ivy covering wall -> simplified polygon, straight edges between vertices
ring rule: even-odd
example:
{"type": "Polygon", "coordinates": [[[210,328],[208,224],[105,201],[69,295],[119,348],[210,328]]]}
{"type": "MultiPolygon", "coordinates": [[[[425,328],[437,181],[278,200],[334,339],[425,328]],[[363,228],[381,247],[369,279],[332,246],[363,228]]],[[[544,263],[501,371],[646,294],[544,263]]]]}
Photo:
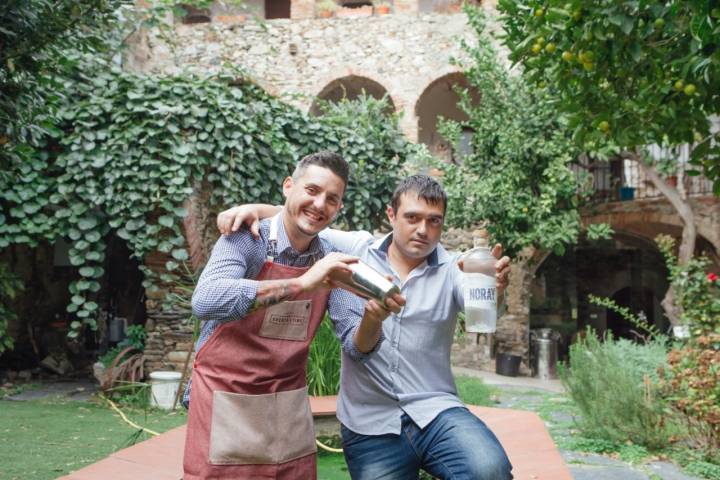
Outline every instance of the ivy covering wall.
{"type": "Polygon", "coordinates": [[[64,83],[57,123],[46,126],[49,134],[37,149],[24,144],[15,147],[23,161],[15,161],[0,179],[0,249],[14,243],[33,244],[42,239],[53,240],[61,236],[71,242],[70,261],[78,269],[79,279],[70,285],[72,300],[67,309],[76,319],[71,325],[75,335],[85,325],[95,328],[95,317],[101,307],[96,300],[104,270],[105,236],[112,231],[125,240],[138,260],[154,250],[170,254],[166,274],[156,278],[144,267],[146,289],[159,280],[166,281],[188,256],[182,225],[184,201],[202,184],[210,193],[210,204],[221,206],[247,202],[282,203],[281,183],[302,156],[324,148],[339,152],[352,164],[352,175],[340,221],[350,228],[372,228],[380,222],[408,148],[394,118],[384,115],[385,103],[369,98],[328,108],[326,117],[313,118],[230,73],[206,78],[188,75],[172,77],[138,76],[114,67],[79,75],[80,79],[64,83]]]}

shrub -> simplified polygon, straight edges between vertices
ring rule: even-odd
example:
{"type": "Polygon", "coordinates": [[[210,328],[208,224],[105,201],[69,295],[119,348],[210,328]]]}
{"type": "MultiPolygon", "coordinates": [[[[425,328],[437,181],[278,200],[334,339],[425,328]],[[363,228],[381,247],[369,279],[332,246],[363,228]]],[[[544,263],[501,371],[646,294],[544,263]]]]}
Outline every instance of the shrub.
{"type": "Polygon", "coordinates": [[[327,314],[320,325],[313,341],[310,346],[307,370],[307,379],[309,395],[333,395],[338,394],[340,383],[341,346],[335,335],[334,327],[327,314]]]}
{"type": "Polygon", "coordinates": [[[561,378],[570,396],[582,413],[577,425],[586,437],[598,438],[617,443],[629,441],[653,449],[665,446],[669,441],[673,429],[665,420],[666,401],[658,394],[658,368],[666,364],[666,348],[661,341],[653,340],[645,344],[637,344],[625,339],[615,340],[609,333],[603,342],[591,333],[570,348],[569,367],[560,368],[561,378]]]}
{"type": "Polygon", "coordinates": [[[14,275],[6,265],[0,263],[0,356],[6,350],[12,349],[14,343],[12,337],[10,337],[7,331],[7,326],[10,320],[16,319],[16,314],[12,311],[10,303],[15,297],[22,287],[20,280],[14,275]]]}
{"type": "MultiPolygon", "coordinates": [[[[98,359],[106,368],[111,366],[112,362],[122,351],[131,346],[138,350],[143,351],[147,334],[143,325],[132,325],[127,328],[126,338],[119,342],[116,346],[109,350],[98,359]]],[[[131,355],[135,352],[127,352],[126,357],[131,355]]],[[[120,359],[121,362],[124,359],[120,359]]]]}
{"type": "Polygon", "coordinates": [[[691,434],[690,441],[702,450],[708,460],[720,463],[720,288],[717,275],[705,272],[711,262],[705,257],[694,258],[684,265],[679,265],[673,253],[674,240],[666,236],[659,236],[656,241],[665,258],[670,272],[669,279],[675,291],[677,302],[682,310],[681,319],[689,328],[690,336],[686,343],[675,348],[668,355],[668,369],[663,371],[663,391],[676,411],[682,413],[691,434]]]}

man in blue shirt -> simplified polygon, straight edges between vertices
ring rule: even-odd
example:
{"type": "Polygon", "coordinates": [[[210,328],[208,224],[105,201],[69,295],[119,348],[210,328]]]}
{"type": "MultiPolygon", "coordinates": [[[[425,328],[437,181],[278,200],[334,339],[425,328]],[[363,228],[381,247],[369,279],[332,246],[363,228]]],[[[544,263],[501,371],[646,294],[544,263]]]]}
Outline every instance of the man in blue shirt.
{"type": "MultiPolygon", "coordinates": [[[[482,421],[466,409],[458,397],[450,366],[450,351],[455,330],[457,313],[464,308],[460,273],[455,259],[439,243],[444,221],[446,195],[441,186],[431,177],[418,175],[406,178],[397,186],[387,212],[394,231],[377,241],[369,232],[322,231],[320,237],[328,240],[339,250],[356,255],[381,272],[390,275],[399,284],[406,303],[400,312],[392,314],[382,325],[385,341],[371,358],[361,364],[343,352],[341,383],[337,414],[341,427],[345,457],[353,480],[383,479],[392,480],[417,479],[420,468],[441,479],[500,480],[512,478],[510,462],[498,440],[482,421]]],[[[237,227],[244,221],[254,225],[255,213],[269,215],[275,211],[267,206],[245,206],[223,212],[217,220],[223,234],[237,227]]],[[[496,264],[498,304],[502,304],[509,268],[509,257],[502,257],[496,264]]],[[[496,258],[501,257],[501,246],[497,245],[492,251],[496,258]]]]}

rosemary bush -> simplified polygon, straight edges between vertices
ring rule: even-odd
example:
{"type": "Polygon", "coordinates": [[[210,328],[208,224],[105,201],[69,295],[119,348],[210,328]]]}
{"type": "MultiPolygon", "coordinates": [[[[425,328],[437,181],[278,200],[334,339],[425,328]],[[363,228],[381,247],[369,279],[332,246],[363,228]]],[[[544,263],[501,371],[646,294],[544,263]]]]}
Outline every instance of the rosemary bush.
{"type": "Polygon", "coordinates": [[[591,332],[571,347],[568,367],[561,367],[560,375],[569,395],[577,405],[581,413],[578,424],[583,436],[621,443],[629,441],[653,449],[667,445],[673,429],[671,423],[667,421],[668,404],[658,393],[658,368],[666,366],[666,347],[662,341],[654,339],[645,344],[637,344],[625,339],[615,339],[609,333],[603,342],[591,332]]]}

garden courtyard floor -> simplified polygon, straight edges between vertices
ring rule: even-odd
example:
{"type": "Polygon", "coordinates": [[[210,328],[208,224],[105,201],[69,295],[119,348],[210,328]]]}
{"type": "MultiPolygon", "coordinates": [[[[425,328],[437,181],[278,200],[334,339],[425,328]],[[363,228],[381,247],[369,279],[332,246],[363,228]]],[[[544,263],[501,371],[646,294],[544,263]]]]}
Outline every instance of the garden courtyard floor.
{"type": "MultiPolygon", "coordinates": [[[[0,450],[0,478],[49,480],[59,477],[93,463],[143,437],[133,434],[133,429],[94,396],[96,385],[88,380],[45,382],[28,385],[15,395],[8,389],[4,398],[0,400],[0,442],[11,447],[0,450]],[[87,434],[88,429],[81,426],[84,420],[92,422],[91,430],[98,433],[92,438],[87,434]]],[[[608,456],[580,452],[573,440],[573,409],[558,381],[545,382],[525,377],[504,377],[487,372],[458,368],[455,372],[460,378],[460,390],[473,386],[477,378],[495,389],[491,399],[496,407],[531,411],[539,413],[575,480],[693,480],[697,478],[686,474],[670,461],[634,457],[630,448],[626,454],[608,456]]],[[[156,410],[123,409],[132,420],[162,433],[186,422],[184,412],[168,413],[156,410]]],[[[324,480],[348,479],[339,455],[321,455],[319,463],[319,479],[324,480]]]]}

